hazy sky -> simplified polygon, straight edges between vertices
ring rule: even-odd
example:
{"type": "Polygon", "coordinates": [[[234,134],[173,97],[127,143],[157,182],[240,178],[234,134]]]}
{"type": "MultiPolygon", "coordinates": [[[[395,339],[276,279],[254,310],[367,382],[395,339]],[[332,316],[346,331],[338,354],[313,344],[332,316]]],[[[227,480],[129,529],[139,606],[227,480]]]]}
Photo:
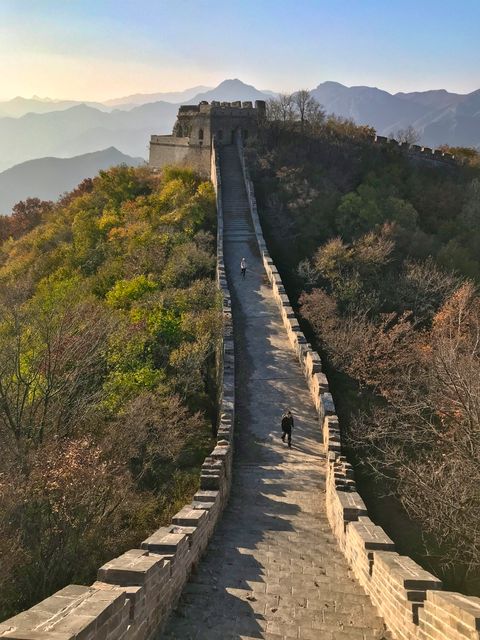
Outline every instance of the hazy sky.
{"type": "Polygon", "coordinates": [[[261,89],[292,90],[301,87],[311,88],[326,80],[335,80],[348,85],[365,84],[394,91],[442,88],[465,93],[480,88],[480,0],[0,0],[0,100],[18,95],[99,100],[140,92],[177,90],[198,84],[214,85],[224,79],[237,77],[261,89]]]}

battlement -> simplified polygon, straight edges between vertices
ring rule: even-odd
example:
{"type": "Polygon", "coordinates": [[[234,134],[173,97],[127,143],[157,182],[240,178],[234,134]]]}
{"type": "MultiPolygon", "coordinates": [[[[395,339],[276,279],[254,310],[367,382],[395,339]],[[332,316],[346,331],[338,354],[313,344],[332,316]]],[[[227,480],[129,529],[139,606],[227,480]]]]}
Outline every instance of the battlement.
{"type": "Polygon", "coordinates": [[[257,114],[265,114],[266,110],[266,102],[258,99],[254,104],[250,101],[239,101],[227,102],[213,101],[210,103],[207,101],[202,101],[197,105],[182,105],[179,109],[178,116],[189,115],[193,117],[200,113],[220,116],[231,115],[251,117],[253,111],[257,114]]]}
{"type": "Polygon", "coordinates": [[[416,144],[412,145],[406,142],[401,143],[394,139],[383,136],[375,135],[372,139],[373,143],[399,149],[405,152],[413,159],[430,162],[437,164],[462,164],[461,160],[448,152],[444,152],[439,149],[434,149],[416,144]]]}

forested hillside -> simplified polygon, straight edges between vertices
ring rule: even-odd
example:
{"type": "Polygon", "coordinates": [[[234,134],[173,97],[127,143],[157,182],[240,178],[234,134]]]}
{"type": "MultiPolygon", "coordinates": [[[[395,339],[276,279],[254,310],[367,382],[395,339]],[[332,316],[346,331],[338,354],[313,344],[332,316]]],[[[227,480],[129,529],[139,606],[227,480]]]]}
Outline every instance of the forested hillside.
{"type": "Polygon", "coordinates": [[[199,466],[209,448],[215,409],[215,356],[221,321],[214,272],[215,199],[212,185],[187,170],[165,170],[160,177],[141,169],[118,167],[86,181],[56,204],[31,200],[16,206],[12,220],[3,220],[0,253],[0,508],[0,620],[27,607],[68,583],[88,583],[95,578],[96,568],[125,549],[135,546],[173,513],[196,488],[199,466]]]}
{"type": "Polygon", "coordinates": [[[355,465],[370,512],[395,540],[400,551],[414,556],[419,562],[442,577],[447,587],[477,594],[480,590],[480,490],[480,301],[476,286],[480,278],[480,173],[477,154],[470,152],[468,165],[441,168],[414,162],[399,150],[373,145],[368,139],[370,132],[347,121],[323,116],[316,111],[314,120],[267,123],[259,148],[248,150],[263,223],[273,257],[293,299],[297,302],[311,339],[322,352],[350,457],[355,465]]]}

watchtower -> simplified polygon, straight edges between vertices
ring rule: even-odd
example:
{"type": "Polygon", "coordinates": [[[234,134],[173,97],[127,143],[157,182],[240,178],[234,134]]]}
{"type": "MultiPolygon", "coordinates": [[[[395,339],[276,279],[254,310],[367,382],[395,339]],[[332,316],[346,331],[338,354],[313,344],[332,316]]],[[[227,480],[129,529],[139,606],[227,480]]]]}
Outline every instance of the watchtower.
{"type": "Polygon", "coordinates": [[[259,124],[265,117],[266,106],[264,101],[257,100],[254,105],[250,102],[224,102],[212,101],[210,104],[204,100],[197,105],[186,105],[179,108],[172,135],[152,135],[150,142],[150,154],[149,163],[152,168],[160,168],[167,165],[190,166],[204,175],[210,175],[211,150],[213,137],[219,145],[228,145],[234,143],[236,132],[240,131],[244,140],[257,134],[259,124]]]}

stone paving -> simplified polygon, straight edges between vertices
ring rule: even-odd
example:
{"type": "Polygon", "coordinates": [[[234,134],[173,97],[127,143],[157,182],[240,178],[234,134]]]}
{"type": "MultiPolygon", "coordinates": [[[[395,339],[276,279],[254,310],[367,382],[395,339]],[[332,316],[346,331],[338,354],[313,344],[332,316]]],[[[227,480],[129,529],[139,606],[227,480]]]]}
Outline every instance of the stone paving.
{"type": "Polygon", "coordinates": [[[281,640],[289,638],[308,640],[358,639],[365,640],[386,638],[383,622],[362,589],[355,580],[334,540],[327,520],[324,503],[325,462],[317,417],[303,376],[291,349],[266,278],[249,218],[246,197],[234,148],[229,147],[221,154],[225,224],[225,260],[233,301],[236,360],[236,388],[237,408],[234,477],[230,502],[205,556],[189,582],[162,638],[181,640],[281,640]],[[284,407],[291,407],[295,420],[292,450],[280,440],[280,419],[284,407]],[[240,277],[240,259],[246,257],[248,267],[245,281],[240,277]]]}

